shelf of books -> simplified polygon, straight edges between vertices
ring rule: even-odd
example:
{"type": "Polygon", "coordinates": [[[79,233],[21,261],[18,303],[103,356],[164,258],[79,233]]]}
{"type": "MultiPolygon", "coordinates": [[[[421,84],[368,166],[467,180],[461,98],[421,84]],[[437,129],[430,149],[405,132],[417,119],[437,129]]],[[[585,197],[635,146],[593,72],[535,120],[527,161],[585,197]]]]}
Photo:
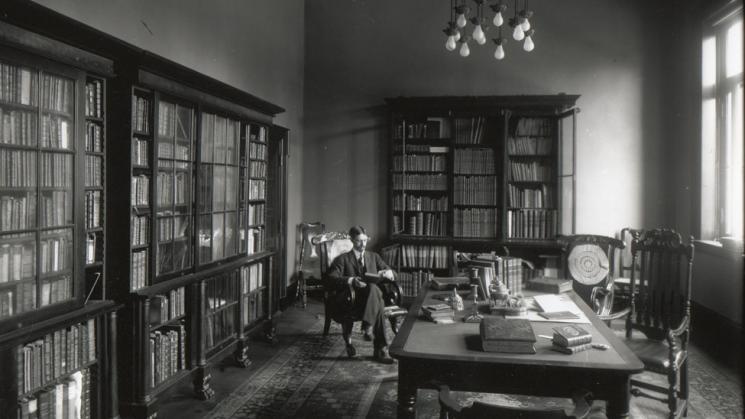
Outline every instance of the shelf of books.
{"type": "Polygon", "coordinates": [[[381,257],[396,273],[396,280],[401,288],[402,297],[416,297],[421,287],[434,276],[447,276],[450,264],[449,258],[451,251],[448,246],[399,244],[392,244],[381,249],[381,257]]]}
{"type": "Polygon", "coordinates": [[[107,298],[103,279],[102,281],[105,253],[105,201],[106,197],[105,184],[105,137],[106,133],[105,102],[105,79],[88,76],[85,85],[85,151],[86,157],[85,184],[85,264],[86,288],[92,298],[103,299],[107,298]]]}
{"type": "Polygon", "coordinates": [[[526,241],[533,240],[553,240],[558,232],[557,181],[555,118],[524,117],[514,116],[510,119],[509,133],[506,144],[506,151],[507,202],[506,238],[526,241]]]}
{"type": "Polygon", "coordinates": [[[144,288],[150,284],[151,247],[150,242],[152,220],[150,208],[151,196],[152,165],[151,153],[154,147],[152,123],[153,105],[153,98],[152,93],[146,90],[135,88],[132,93],[131,99],[132,107],[132,118],[131,189],[130,194],[131,215],[131,263],[129,283],[129,290],[134,291],[144,288]]]}
{"type": "Polygon", "coordinates": [[[262,252],[266,249],[265,237],[266,227],[267,195],[267,162],[268,158],[267,127],[259,124],[245,124],[244,129],[244,139],[243,144],[247,149],[248,156],[245,176],[247,191],[246,195],[245,232],[241,230],[241,240],[245,242],[246,254],[250,255],[262,252]]]}

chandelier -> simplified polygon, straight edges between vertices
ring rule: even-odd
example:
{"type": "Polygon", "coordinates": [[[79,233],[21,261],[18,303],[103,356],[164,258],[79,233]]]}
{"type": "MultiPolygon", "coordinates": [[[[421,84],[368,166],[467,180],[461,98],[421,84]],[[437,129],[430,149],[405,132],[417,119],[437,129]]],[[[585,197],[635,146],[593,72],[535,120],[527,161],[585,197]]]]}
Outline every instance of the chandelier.
{"type": "MultiPolygon", "coordinates": [[[[470,55],[469,41],[473,41],[480,46],[486,44],[486,33],[494,28],[499,31],[492,40],[496,46],[494,56],[498,61],[505,57],[504,46],[507,40],[501,36],[505,21],[504,15],[508,6],[500,0],[496,3],[488,6],[495,14],[491,20],[493,27],[489,26],[489,20],[484,15],[484,7],[487,0],[472,0],[475,4],[474,10],[467,6],[467,0],[450,0],[450,20],[447,26],[443,31],[448,36],[445,46],[448,51],[454,51],[460,43],[459,52],[460,56],[465,57],[470,55]],[[472,29],[467,26],[470,21],[472,29]]],[[[533,50],[535,46],[533,39],[534,31],[531,27],[530,20],[534,14],[528,7],[528,0],[523,0],[523,8],[519,9],[518,4],[519,0],[515,0],[514,5],[513,17],[509,18],[507,22],[511,29],[513,39],[517,41],[523,41],[523,50],[529,52],[533,50]]]]}

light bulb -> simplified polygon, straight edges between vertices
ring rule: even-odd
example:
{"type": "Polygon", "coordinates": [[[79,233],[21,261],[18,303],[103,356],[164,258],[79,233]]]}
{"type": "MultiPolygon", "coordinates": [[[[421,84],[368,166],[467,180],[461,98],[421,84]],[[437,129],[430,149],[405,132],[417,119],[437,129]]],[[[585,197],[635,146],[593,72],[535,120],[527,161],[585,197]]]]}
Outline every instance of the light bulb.
{"type": "Polygon", "coordinates": [[[457,26],[461,28],[465,27],[467,22],[466,21],[465,15],[461,13],[461,14],[458,15],[456,22],[457,26]]]}
{"type": "Polygon", "coordinates": [[[503,46],[500,44],[498,44],[494,54],[494,57],[498,60],[502,60],[505,56],[505,54],[503,46]]]}
{"type": "Polygon", "coordinates": [[[500,27],[504,22],[504,20],[501,12],[497,12],[493,20],[493,23],[495,27],[500,27]]]}
{"type": "Polygon", "coordinates": [[[525,35],[522,29],[520,24],[516,24],[514,28],[513,33],[513,38],[518,41],[520,41],[524,39],[525,35]]]}
{"type": "Polygon", "coordinates": [[[486,39],[485,35],[482,35],[480,38],[476,39],[477,44],[482,45],[484,45],[486,43],[486,39]]]}
{"type": "Polygon", "coordinates": [[[461,35],[460,31],[456,29],[454,35],[454,39],[456,42],[460,40],[461,36],[461,35]]]}
{"type": "Polygon", "coordinates": [[[472,33],[472,38],[478,41],[480,39],[485,37],[484,33],[481,27],[482,26],[478,24],[474,26],[474,29],[472,33]]]}
{"type": "Polygon", "coordinates": [[[463,42],[461,47],[459,51],[459,54],[463,57],[468,57],[470,54],[470,49],[467,43],[468,42],[463,42]]]}
{"type": "Polygon", "coordinates": [[[520,25],[523,31],[525,32],[529,30],[530,30],[531,26],[529,19],[525,18],[523,19],[520,25]]]}
{"type": "Polygon", "coordinates": [[[530,35],[529,35],[525,37],[525,42],[524,40],[523,48],[524,50],[529,52],[533,50],[535,46],[533,41],[530,35]]]}
{"type": "Polygon", "coordinates": [[[456,46],[456,41],[454,36],[452,35],[447,37],[447,41],[446,42],[445,47],[448,51],[452,51],[455,50],[456,46]]]}

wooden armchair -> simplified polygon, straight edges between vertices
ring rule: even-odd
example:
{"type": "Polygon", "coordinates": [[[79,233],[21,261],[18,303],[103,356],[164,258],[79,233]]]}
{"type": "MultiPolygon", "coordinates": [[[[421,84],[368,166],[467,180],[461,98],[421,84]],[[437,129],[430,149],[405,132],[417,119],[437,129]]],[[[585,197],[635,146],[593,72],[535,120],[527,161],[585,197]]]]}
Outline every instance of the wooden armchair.
{"type": "MultiPolygon", "coordinates": [[[[464,407],[454,400],[447,385],[442,385],[439,389],[440,419],[498,418],[514,419],[518,418],[525,419],[529,418],[536,419],[556,419],[579,418],[587,418],[591,411],[591,393],[582,390],[575,392],[572,398],[575,407],[569,411],[557,408],[549,409],[530,408],[503,406],[474,401],[472,405],[464,407]]],[[[597,413],[592,416],[598,418],[597,413]]]]}
{"type": "Polygon", "coordinates": [[[562,247],[565,271],[565,277],[573,279],[573,289],[598,315],[601,319],[609,323],[613,320],[622,318],[628,314],[629,308],[613,313],[614,287],[614,277],[613,267],[617,256],[624,247],[624,243],[616,238],[596,235],[574,235],[560,237],[558,240],[562,247]]]}
{"type": "Polygon", "coordinates": [[[626,227],[621,230],[619,239],[624,243],[625,247],[620,253],[618,260],[618,275],[614,281],[616,293],[615,297],[617,304],[619,301],[625,306],[630,305],[631,287],[631,273],[632,269],[636,269],[638,274],[638,260],[634,266],[632,259],[631,244],[633,240],[639,238],[644,234],[644,230],[626,227]]]}
{"type": "MultiPolygon", "coordinates": [[[[353,245],[347,233],[338,232],[329,232],[315,236],[312,241],[314,245],[318,246],[318,252],[320,259],[321,273],[324,283],[324,336],[328,336],[331,320],[341,324],[346,333],[351,332],[352,324],[360,319],[355,317],[347,308],[354,305],[355,293],[353,288],[349,287],[349,294],[342,296],[336,294],[340,291],[329,284],[333,281],[328,280],[328,269],[336,257],[351,250],[353,245]],[[351,299],[343,304],[337,302],[342,298],[351,299]]],[[[385,305],[389,307],[396,306],[401,307],[402,297],[400,286],[394,281],[388,281],[379,285],[383,294],[385,305]]],[[[388,316],[393,331],[397,332],[398,319],[403,313],[399,311],[388,316]]]]}
{"type": "Polygon", "coordinates": [[[648,231],[641,237],[635,238],[632,243],[633,264],[639,263],[639,270],[631,270],[631,310],[626,321],[626,344],[643,362],[646,370],[667,376],[668,387],[631,379],[631,395],[651,398],[668,404],[670,419],[687,415],[688,399],[688,357],[687,348],[689,340],[691,281],[694,250],[692,242],[683,245],[679,234],[671,230],[658,229],[648,231]],[[665,396],[655,396],[641,389],[662,393],[665,396]],[[635,330],[642,332],[644,337],[633,336],[635,330]]]}

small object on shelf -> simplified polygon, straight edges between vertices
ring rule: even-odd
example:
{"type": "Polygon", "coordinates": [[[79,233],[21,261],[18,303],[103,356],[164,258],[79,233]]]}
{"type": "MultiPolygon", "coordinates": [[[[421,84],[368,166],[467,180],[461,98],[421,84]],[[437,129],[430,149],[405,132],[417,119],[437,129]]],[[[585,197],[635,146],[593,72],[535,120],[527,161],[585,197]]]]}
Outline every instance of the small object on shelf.
{"type": "Polygon", "coordinates": [[[572,280],[566,279],[542,277],[531,279],[528,283],[528,287],[532,290],[549,293],[554,293],[556,294],[566,292],[572,290],[572,280]]]}
{"type": "Polygon", "coordinates": [[[536,351],[534,345],[536,338],[530,322],[526,319],[509,319],[488,316],[481,321],[479,330],[482,343],[483,350],[487,352],[520,353],[534,354],[536,351]]]}

